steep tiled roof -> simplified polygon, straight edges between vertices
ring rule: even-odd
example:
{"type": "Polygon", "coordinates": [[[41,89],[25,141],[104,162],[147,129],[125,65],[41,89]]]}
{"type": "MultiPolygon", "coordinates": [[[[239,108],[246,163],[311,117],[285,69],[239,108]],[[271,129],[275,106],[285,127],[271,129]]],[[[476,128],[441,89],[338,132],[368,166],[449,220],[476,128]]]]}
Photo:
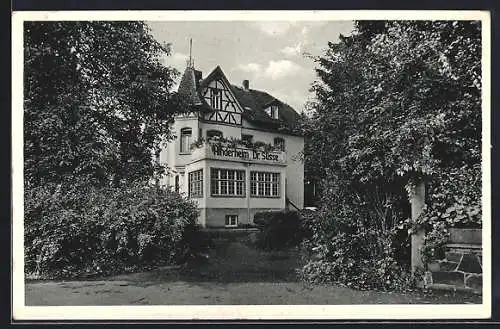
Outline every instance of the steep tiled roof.
{"type": "Polygon", "coordinates": [[[272,125],[278,125],[279,121],[272,118],[264,111],[264,105],[275,98],[266,93],[261,91],[250,89],[246,92],[243,88],[233,85],[231,85],[232,90],[236,97],[240,103],[244,108],[244,116],[251,121],[255,121],[264,123],[272,125]]]}
{"type": "Polygon", "coordinates": [[[231,87],[240,104],[245,108],[244,116],[251,121],[258,122],[273,126],[285,126],[285,128],[295,128],[299,119],[299,116],[295,110],[287,104],[274,97],[266,92],[253,89],[246,91],[243,88],[233,85],[231,87]],[[265,112],[265,108],[273,103],[279,104],[279,120],[273,119],[265,112]]]}

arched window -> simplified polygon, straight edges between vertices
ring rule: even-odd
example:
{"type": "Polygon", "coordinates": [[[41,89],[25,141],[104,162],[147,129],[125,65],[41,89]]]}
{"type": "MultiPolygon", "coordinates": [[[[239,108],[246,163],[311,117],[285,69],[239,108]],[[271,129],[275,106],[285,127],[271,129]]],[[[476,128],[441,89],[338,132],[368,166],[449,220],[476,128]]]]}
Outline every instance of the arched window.
{"type": "Polygon", "coordinates": [[[180,151],[180,153],[189,153],[190,151],[190,147],[192,136],[192,132],[191,128],[185,128],[181,129],[180,151]]]}
{"type": "Polygon", "coordinates": [[[223,133],[221,131],[215,130],[208,130],[206,134],[207,136],[207,140],[209,140],[216,137],[222,138],[223,137],[223,133]]]}
{"type": "Polygon", "coordinates": [[[274,137],[274,144],[275,148],[281,151],[285,151],[285,141],[284,139],[280,137],[276,137],[275,139],[274,137]]]}

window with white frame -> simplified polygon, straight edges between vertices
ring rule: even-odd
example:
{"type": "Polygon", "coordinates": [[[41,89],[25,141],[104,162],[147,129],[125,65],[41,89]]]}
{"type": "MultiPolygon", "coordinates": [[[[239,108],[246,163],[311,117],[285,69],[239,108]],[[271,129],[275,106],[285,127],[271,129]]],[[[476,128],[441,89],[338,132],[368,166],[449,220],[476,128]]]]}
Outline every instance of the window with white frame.
{"type": "Polygon", "coordinates": [[[199,169],[201,170],[194,171],[189,173],[189,197],[194,198],[199,198],[203,197],[203,169],[199,169]]]}
{"type": "Polygon", "coordinates": [[[190,128],[183,128],[181,131],[180,149],[180,153],[189,153],[190,151],[192,135],[192,129],[190,128]]]}
{"type": "Polygon", "coordinates": [[[245,170],[238,170],[215,168],[211,168],[211,196],[228,196],[245,197],[245,170]]]}
{"type": "Polygon", "coordinates": [[[280,137],[276,137],[275,139],[274,137],[274,144],[275,148],[281,151],[285,151],[285,141],[284,139],[280,137]]]}
{"type": "Polygon", "coordinates": [[[228,227],[236,227],[238,224],[238,215],[226,215],[225,220],[225,226],[228,227]]]}
{"type": "Polygon", "coordinates": [[[250,188],[252,197],[280,197],[280,173],[268,172],[260,172],[252,171],[250,174],[250,188]]]}
{"type": "Polygon", "coordinates": [[[272,105],[266,108],[266,112],[271,118],[275,119],[279,119],[279,114],[278,105],[272,105]]]}
{"type": "Polygon", "coordinates": [[[222,110],[222,91],[219,89],[214,88],[210,89],[211,93],[210,97],[211,103],[212,108],[219,110],[222,110]]]}

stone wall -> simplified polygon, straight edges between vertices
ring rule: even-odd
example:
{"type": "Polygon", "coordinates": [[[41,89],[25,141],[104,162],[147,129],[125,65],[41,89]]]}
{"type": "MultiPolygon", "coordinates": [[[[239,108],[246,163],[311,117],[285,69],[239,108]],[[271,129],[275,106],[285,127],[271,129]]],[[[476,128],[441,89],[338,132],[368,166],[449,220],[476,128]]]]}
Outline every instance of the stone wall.
{"type": "Polygon", "coordinates": [[[427,269],[424,281],[424,285],[430,288],[440,289],[461,290],[468,290],[478,293],[482,293],[482,258],[481,229],[451,229],[449,242],[446,246],[445,258],[427,264],[427,269]]]}

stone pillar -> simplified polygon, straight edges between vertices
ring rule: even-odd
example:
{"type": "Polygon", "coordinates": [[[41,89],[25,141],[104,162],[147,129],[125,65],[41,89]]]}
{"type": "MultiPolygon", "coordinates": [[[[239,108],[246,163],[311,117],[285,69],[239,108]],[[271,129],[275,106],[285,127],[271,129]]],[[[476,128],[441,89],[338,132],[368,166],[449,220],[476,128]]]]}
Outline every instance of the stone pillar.
{"type": "MultiPolygon", "coordinates": [[[[414,187],[410,195],[411,209],[411,217],[412,221],[416,221],[424,209],[425,203],[425,183],[422,181],[418,181],[414,187]]],[[[420,230],[417,232],[413,232],[411,238],[411,269],[412,273],[415,273],[415,270],[419,267],[423,268],[423,264],[421,254],[421,250],[423,246],[425,230],[420,230]]]]}

